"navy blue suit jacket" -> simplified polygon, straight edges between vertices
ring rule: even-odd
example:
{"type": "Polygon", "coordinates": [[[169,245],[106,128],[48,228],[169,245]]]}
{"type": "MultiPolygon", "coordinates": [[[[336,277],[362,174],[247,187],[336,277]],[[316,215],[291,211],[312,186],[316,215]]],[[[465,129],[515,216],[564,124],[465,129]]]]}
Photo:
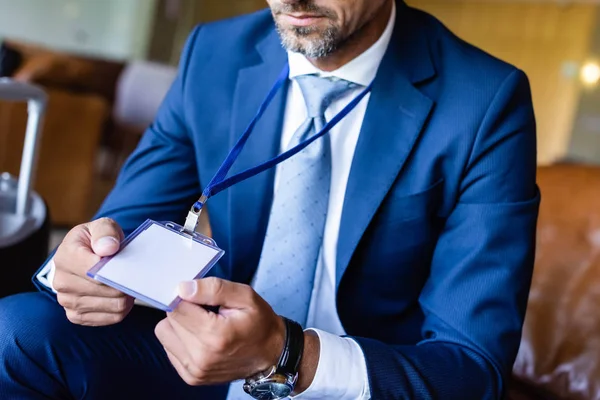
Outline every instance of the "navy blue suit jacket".
{"type": "MultiPolygon", "coordinates": [[[[337,253],[337,309],[344,328],[363,348],[367,365],[373,399],[489,399],[501,397],[519,345],[534,258],[535,234],[539,195],[536,185],[536,133],[529,86],[525,73],[461,41],[433,17],[398,2],[398,19],[392,41],[379,69],[358,142],[346,192],[337,253]]],[[[235,19],[198,26],[191,35],[182,54],[179,73],[154,122],[123,169],[116,185],[97,215],[115,218],[128,233],[148,218],[180,222],[251,119],[287,60],[268,10],[235,19]]],[[[208,204],[213,237],[227,253],[213,273],[223,278],[249,283],[258,264],[273,196],[273,170],[236,185],[211,199],[208,204]]],[[[238,172],[276,155],[279,148],[286,90],[278,93],[231,172],[238,172]]]]}

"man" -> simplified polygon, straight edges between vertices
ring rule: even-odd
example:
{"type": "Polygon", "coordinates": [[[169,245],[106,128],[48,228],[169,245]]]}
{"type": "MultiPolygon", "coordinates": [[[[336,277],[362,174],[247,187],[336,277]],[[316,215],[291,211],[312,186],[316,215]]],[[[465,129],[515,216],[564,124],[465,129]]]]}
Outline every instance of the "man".
{"type": "Polygon", "coordinates": [[[432,17],[393,0],[268,0],[271,9],[232,20],[198,26],[191,35],[183,52],[179,73],[155,120],[130,158],[95,221],[72,229],[36,281],[42,292],[6,298],[0,304],[0,397],[13,399],[251,398],[241,387],[246,381],[257,398],[277,398],[276,389],[289,388],[297,399],[501,399],[518,347],[532,270],[539,195],[535,182],[536,158],[535,124],[527,79],[522,72],[462,42],[432,17]],[[121,239],[147,219],[180,222],[252,119],[287,62],[290,66],[282,89],[277,92],[234,165],[231,174],[254,167],[312,136],[374,82],[371,91],[327,134],[276,167],[233,186],[208,201],[212,236],[227,253],[208,278],[181,284],[182,303],[171,314],[133,305],[133,299],[84,276],[101,257],[116,253],[121,239]],[[302,324],[299,340],[292,321],[302,324]]]}

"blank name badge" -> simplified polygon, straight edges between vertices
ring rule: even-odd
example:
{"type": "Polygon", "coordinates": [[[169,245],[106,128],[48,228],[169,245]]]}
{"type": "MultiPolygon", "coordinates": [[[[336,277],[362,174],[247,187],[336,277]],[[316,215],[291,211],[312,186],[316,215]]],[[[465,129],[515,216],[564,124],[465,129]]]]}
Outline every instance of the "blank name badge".
{"type": "Polygon", "coordinates": [[[204,277],[223,255],[224,251],[220,249],[212,239],[197,233],[187,234],[182,227],[172,222],[160,223],[148,219],[122,242],[120,251],[115,255],[103,258],[88,271],[88,276],[161,310],[171,312],[181,300],[177,293],[179,283],[204,277]]]}

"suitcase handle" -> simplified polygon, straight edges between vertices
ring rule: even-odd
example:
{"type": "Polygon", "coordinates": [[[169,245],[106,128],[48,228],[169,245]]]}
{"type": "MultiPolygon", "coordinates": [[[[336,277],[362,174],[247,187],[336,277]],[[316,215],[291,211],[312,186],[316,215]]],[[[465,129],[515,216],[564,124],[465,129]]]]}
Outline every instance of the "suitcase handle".
{"type": "Polygon", "coordinates": [[[0,78],[0,100],[23,102],[28,102],[28,118],[22,157],[18,182],[16,204],[16,214],[24,216],[29,206],[29,195],[37,164],[41,128],[47,104],[47,94],[39,87],[28,83],[18,82],[8,78],[0,78]]]}

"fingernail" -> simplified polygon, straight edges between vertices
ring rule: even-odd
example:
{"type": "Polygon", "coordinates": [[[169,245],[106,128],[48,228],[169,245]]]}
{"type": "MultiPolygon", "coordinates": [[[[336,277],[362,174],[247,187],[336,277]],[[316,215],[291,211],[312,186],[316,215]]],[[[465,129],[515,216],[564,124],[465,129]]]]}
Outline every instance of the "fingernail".
{"type": "Polygon", "coordinates": [[[120,245],[119,241],[115,238],[113,237],[108,236],[100,238],[96,242],[96,247],[99,248],[111,248],[115,246],[115,245],[119,246],[120,245]]]}
{"type": "Polygon", "coordinates": [[[179,285],[179,293],[180,297],[185,298],[189,298],[195,295],[197,290],[197,282],[195,281],[187,281],[189,282],[184,282],[179,285]]]}

